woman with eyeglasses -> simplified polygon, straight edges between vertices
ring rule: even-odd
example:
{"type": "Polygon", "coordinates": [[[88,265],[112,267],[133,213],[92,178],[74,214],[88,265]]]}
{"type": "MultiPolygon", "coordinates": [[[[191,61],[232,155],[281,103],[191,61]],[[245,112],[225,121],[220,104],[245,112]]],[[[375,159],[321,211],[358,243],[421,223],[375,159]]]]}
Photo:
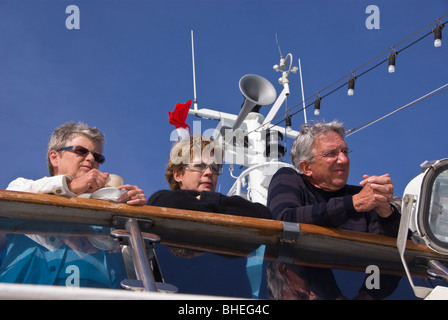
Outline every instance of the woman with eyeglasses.
{"type": "Polygon", "coordinates": [[[219,175],[222,171],[223,149],[213,141],[215,140],[200,135],[196,135],[178,142],[174,144],[170,153],[170,158],[166,168],[165,177],[171,190],[162,190],[155,193],[148,199],[148,205],[226,214],[271,219],[271,215],[269,209],[263,205],[258,203],[253,203],[238,196],[231,196],[229,197],[215,191],[219,175]]]}
{"type": "MultiPolygon", "coordinates": [[[[222,214],[271,219],[271,214],[267,207],[259,203],[253,203],[239,196],[227,196],[215,191],[219,175],[222,171],[223,149],[211,139],[200,135],[195,135],[174,144],[171,150],[169,161],[166,168],[165,177],[171,190],[162,190],[155,193],[148,200],[149,205],[172,208],[206,212],[222,214]]],[[[164,263],[164,276],[177,286],[180,292],[207,295],[233,296],[251,298],[253,290],[246,271],[247,259],[243,257],[235,257],[228,255],[222,255],[175,247],[166,248],[159,246],[158,257],[164,263]],[[198,281],[194,279],[206,279],[206,281],[198,281]]],[[[238,249],[250,253],[258,247],[254,245],[243,245],[238,249]]]]}
{"type": "MultiPolygon", "coordinates": [[[[119,288],[121,279],[126,278],[126,271],[121,254],[119,243],[98,238],[63,235],[7,234],[8,246],[6,255],[0,267],[0,282],[70,286],[119,288]]],[[[68,122],[55,129],[49,141],[47,152],[47,160],[50,176],[35,180],[19,178],[10,183],[7,190],[59,195],[71,197],[93,192],[104,187],[109,174],[99,170],[101,164],[106,160],[102,153],[104,145],[104,135],[97,128],[81,123],[68,122]]],[[[147,203],[144,193],[139,187],[130,185],[122,185],[117,188],[127,191],[117,200],[132,205],[143,205],[147,203]]],[[[100,227],[91,226],[93,234],[110,230],[101,231],[100,227]]]]}

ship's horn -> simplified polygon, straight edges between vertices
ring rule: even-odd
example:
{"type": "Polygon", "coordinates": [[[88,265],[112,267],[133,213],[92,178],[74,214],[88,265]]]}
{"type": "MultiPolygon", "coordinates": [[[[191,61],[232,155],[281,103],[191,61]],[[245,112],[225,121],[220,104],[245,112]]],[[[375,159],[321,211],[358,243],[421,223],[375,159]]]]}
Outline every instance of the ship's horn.
{"type": "Polygon", "coordinates": [[[239,84],[240,90],[245,98],[245,99],[242,105],[241,110],[233,126],[233,130],[237,129],[245,119],[250,112],[258,112],[260,107],[264,105],[269,105],[275,102],[277,95],[276,91],[272,84],[267,80],[259,75],[249,74],[244,76],[240,79],[239,84]]]}

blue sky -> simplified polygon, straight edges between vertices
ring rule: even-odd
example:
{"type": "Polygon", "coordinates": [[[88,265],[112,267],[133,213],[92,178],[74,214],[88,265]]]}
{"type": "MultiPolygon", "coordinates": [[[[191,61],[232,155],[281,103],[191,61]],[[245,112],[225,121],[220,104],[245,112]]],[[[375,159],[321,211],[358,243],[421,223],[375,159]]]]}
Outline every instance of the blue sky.
{"type": "MultiPolygon", "coordinates": [[[[448,0],[335,1],[211,0],[173,1],[125,0],[40,0],[36,1],[0,0],[0,147],[2,151],[0,177],[0,188],[6,188],[9,182],[18,177],[37,179],[48,174],[45,161],[46,145],[54,128],[67,121],[82,121],[101,129],[106,136],[104,171],[122,175],[126,183],[139,185],[148,196],[157,190],[167,188],[164,171],[171,145],[170,133],[175,128],[168,123],[168,112],[173,110],[176,103],[193,99],[193,85],[190,31],[194,29],[197,95],[199,107],[237,114],[244,99],[238,88],[239,78],[248,73],[258,74],[269,80],[280,94],[282,88],[277,81],[279,75],[271,67],[279,62],[279,53],[275,40],[276,33],[283,54],[292,53],[295,66],[301,58],[305,97],[310,97],[426,26],[428,27],[396,48],[401,49],[432,29],[435,20],[448,12],[448,0]],[[73,4],[80,9],[80,29],[66,29],[66,7],[73,4]],[[365,24],[370,15],[365,10],[371,4],[379,7],[379,29],[368,29],[365,24]]],[[[390,173],[395,183],[396,195],[400,196],[408,182],[420,172],[419,164],[425,161],[448,157],[444,129],[448,118],[447,93],[441,94],[393,115],[347,138],[348,145],[352,150],[349,184],[358,184],[364,174],[390,173]]],[[[357,79],[354,97],[347,96],[346,87],[322,99],[320,116],[314,116],[311,108],[306,109],[308,121],[339,119],[350,129],[376,119],[448,83],[448,45],[445,39],[441,47],[435,49],[431,35],[397,55],[395,74],[388,74],[386,63],[357,79]]],[[[286,107],[301,106],[302,98],[299,77],[296,73],[290,77],[291,94],[286,107]]],[[[226,174],[221,179],[220,190],[225,194],[233,182],[226,174]]],[[[292,118],[293,128],[298,130],[305,120],[301,111],[292,118]]],[[[203,130],[216,127],[217,121],[201,120],[203,130]]],[[[355,74],[362,72],[388,56],[384,55],[355,74]]],[[[190,115],[187,120],[189,124],[198,119],[190,115]]],[[[261,113],[266,114],[270,108],[262,106],[261,113]]]]}
{"type": "MultiPolygon", "coordinates": [[[[0,0],[0,151],[0,188],[5,189],[10,181],[18,177],[38,179],[48,174],[45,157],[48,140],[54,128],[68,121],[81,121],[101,129],[106,134],[105,163],[101,170],[121,175],[126,183],[140,186],[148,196],[160,189],[168,188],[163,176],[171,145],[170,135],[174,127],[168,123],[168,112],[173,110],[176,103],[193,99],[193,85],[190,32],[194,29],[197,96],[200,107],[238,115],[243,99],[237,83],[244,74],[257,74],[270,80],[279,95],[283,87],[276,82],[280,75],[271,67],[279,62],[279,52],[274,38],[277,33],[282,54],[292,53],[295,66],[301,58],[305,97],[309,98],[340,79],[345,79],[320,94],[326,94],[348,80],[345,76],[353,72],[357,76],[388,56],[384,53],[397,43],[397,52],[430,31],[435,25],[435,20],[448,13],[447,0],[205,0],[0,0]],[[76,5],[80,11],[80,29],[66,29],[66,7],[76,5]],[[365,24],[370,15],[365,9],[371,4],[379,8],[379,29],[368,29],[365,24]],[[361,66],[377,57],[373,62],[358,70],[361,66]]],[[[397,196],[401,196],[408,182],[420,172],[420,162],[448,157],[448,143],[444,133],[448,117],[447,96],[445,92],[395,114],[347,138],[347,143],[352,150],[349,183],[358,184],[364,174],[391,174],[397,196]]],[[[446,84],[448,79],[448,37],[444,35],[442,46],[435,49],[432,34],[397,55],[396,73],[388,74],[386,63],[357,79],[354,96],[348,97],[345,87],[324,98],[321,103],[321,116],[314,116],[311,108],[307,109],[307,121],[338,120],[351,129],[381,117],[446,84]]],[[[302,95],[298,74],[290,76],[290,96],[281,110],[294,107],[292,113],[301,108],[302,95]]],[[[234,181],[226,172],[220,179],[219,189],[225,194],[234,181]]],[[[292,119],[293,129],[298,130],[305,120],[300,111],[292,119]]],[[[217,121],[202,120],[202,130],[215,128],[217,121]]],[[[194,120],[201,120],[190,115],[186,121],[191,127],[194,120]]],[[[262,107],[260,112],[266,115],[270,107],[262,107]]],[[[292,142],[289,138],[286,142],[289,151],[292,142]]]]}

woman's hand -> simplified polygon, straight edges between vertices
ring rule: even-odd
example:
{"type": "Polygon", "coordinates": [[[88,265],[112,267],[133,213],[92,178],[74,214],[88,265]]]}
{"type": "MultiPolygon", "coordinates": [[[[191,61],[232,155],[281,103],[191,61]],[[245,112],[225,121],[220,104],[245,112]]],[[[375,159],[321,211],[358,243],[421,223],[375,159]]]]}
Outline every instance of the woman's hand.
{"type": "Polygon", "coordinates": [[[143,191],[143,190],[136,186],[129,185],[127,184],[128,185],[123,185],[118,187],[119,190],[127,190],[127,192],[121,196],[118,200],[118,202],[124,202],[131,205],[145,205],[146,203],[146,197],[143,191]]]}

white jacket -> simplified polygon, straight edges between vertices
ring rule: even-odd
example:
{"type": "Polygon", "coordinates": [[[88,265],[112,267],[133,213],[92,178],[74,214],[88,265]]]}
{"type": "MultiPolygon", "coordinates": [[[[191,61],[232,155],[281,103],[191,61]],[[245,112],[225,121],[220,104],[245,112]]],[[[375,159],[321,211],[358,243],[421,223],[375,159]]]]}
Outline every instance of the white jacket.
{"type": "MultiPolygon", "coordinates": [[[[67,183],[67,181],[71,181],[73,177],[69,175],[56,175],[58,176],[46,177],[36,180],[21,178],[16,179],[9,184],[6,190],[45,194],[52,194],[70,197],[77,195],[69,190],[67,183]]],[[[27,234],[28,237],[51,251],[58,249],[63,243],[58,237],[42,236],[30,234],[27,234]]]]}
{"type": "Polygon", "coordinates": [[[61,195],[70,197],[77,196],[76,194],[70,191],[68,187],[67,182],[72,180],[74,178],[69,175],[56,175],[58,176],[46,177],[37,180],[33,180],[22,178],[18,178],[11,182],[8,186],[6,190],[45,194],[50,194],[61,195]]]}

